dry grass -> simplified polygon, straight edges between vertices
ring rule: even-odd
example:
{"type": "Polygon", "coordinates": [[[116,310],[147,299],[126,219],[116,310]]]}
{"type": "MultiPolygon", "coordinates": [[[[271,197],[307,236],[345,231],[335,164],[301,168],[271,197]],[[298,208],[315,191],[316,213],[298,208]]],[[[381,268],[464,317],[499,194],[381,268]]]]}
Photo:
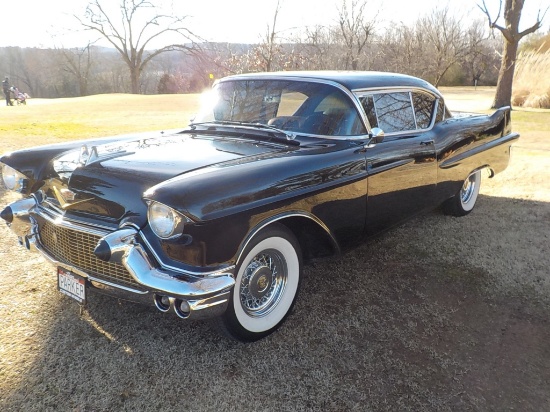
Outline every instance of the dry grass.
{"type": "Polygon", "coordinates": [[[522,54],[518,57],[515,70],[513,94],[513,105],[518,106],[536,108],[550,108],[550,52],[540,53],[531,51],[522,54]]]}
{"type": "MultiPolygon", "coordinates": [[[[547,252],[550,233],[550,151],[530,149],[533,141],[550,132],[549,111],[514,112],[515,129],[523,133],[519,148],[513,149],[513,163],[506,172],[484,181],[476,211],[464,218],[450,218],[434,210],[337,259],[318,261],[306,268],[301,296],[293,314],[279,332],[256,344],[244,345],[221,338],[208,323],[188,323],[146,307],[95,296],[82,316],[74,302],[57,293],[52,269],[42,259],[19,248],[8,229],[0,226],[0,411],[230,410],[297,411],[429,410],[434,411],[479,410],[550,410],[550,326],[547,319],[550,308],[550,258],[547,252]]],[[[157,97],[154,111],[148,97],[128,96],[130,100],[144,98],[129,110],[123,96],[102,96],[97,111],[80,109],[80,99],[45,104],[58,107],[43,117],[39,109],[30,117],[65,125],[64,112],[74,110],[72,123],[97,126],[97,134],[113,134],[127,127],[146,129],[172,119],[169,128],[176,126],[179,115],[187,109],[186,96],[157,97]],[[126,111],[131,126],[114,114],[117,108],[126,111]],[[110,98],[119,101],[112,109],[103,111],[110,98]]],[[[14,129],[5,113],[16,122],[16,111],[35,110],[31,102],[28,108],[0,108],[0,151],[66,138],[38,131],[30,142],[22,132],[11,138],[14,129]]],[[[465,110],[472,110],[483,97],[469,91],[454,90],[465,110]]],[[[0,190],[0,204],[8,203],[10,195],[0,190]]]]}

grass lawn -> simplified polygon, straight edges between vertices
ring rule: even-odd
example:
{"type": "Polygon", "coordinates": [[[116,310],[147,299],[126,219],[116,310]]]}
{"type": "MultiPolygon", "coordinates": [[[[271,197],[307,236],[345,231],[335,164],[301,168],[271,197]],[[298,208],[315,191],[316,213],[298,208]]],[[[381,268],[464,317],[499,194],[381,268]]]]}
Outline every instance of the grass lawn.
{"type": "Polygon", "coordinates": [[[81,98],[45,99],[29,99],[28,104],[14,107],[0,106],[0,140],[8,139],[22,146],[36,145],[50,139],[74,139],[115,135],[133,132],[171,129],[186,126],[198,109],[199,95],[157,95],[151,96],[120,94],[90,96],[81,98]]]}

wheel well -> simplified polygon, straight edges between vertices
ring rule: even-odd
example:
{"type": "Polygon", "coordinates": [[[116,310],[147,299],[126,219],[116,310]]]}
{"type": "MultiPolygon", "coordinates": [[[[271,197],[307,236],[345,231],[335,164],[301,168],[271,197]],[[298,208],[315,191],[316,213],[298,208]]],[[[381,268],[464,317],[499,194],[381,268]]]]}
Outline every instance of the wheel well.
{"type": "Polygon", "coordinates": [[[285,225],[296,237],[302,250],[303,258],[307,260],[319,257],[328,256],[338,253],[339,249],[333,238],[324,228],[314,221],[305,217],[296,216],[292,216],[277,221],[277,223],[285,225]]]}

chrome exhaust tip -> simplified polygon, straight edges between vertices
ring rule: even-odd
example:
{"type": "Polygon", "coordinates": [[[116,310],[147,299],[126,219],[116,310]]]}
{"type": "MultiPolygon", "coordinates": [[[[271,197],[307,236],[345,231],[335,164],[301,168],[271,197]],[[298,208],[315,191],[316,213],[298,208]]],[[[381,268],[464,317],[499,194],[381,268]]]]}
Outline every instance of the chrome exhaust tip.
{"type": "Polygon", "coordinates": [[[177,299],[174,302],[174,310],[177,316],[183,319],[185,319],[189,317],[191,313],[191,307],[189,303],[185,300],[177,299]]]}
{"type": "Polygon", "coordinates": [[[154,303],[157,309],[160,311],[164,313],[168,312],[171,306],[171,298],[165,295],[161,295],[155,294],[153,300],[154,298],[154,303]]]}

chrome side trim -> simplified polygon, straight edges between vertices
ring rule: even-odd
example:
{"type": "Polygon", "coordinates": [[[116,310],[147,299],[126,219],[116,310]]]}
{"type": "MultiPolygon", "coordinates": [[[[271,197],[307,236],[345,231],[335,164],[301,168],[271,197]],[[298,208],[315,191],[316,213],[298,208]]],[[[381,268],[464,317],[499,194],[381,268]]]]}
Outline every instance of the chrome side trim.
{"type": "Polygon", "coordinates": [[[289,212],[282,214],[276,215],[264,221],[258,225],[250,231],[245,239],[241,244],[237,257],[236,262],[240,262],[242,256],[244,251],[250,242],[256,234],[264,228],[273,223],[289,217],[302,217],[307,218],[311,220],[322,228],[329,236],[338,253],[340,253],[340,248],[336,239],[328,227],[321,221],[316,217],[307,213],[301,212],[289,212]]]}
{"type": "Polygon", "coordinates": [[[442,95],[437,93],[432,90],[423,87],[415,86],[382,86],[380,87],[373,87],[369,88],[353,89],[352,92],[356,95],[362,95],[366,94],[386,91],[395,92],[404,91],[402,92],[411,91],[416,91],[425,92],[432,95],[437,98],[442,98],[442,95]]]}

